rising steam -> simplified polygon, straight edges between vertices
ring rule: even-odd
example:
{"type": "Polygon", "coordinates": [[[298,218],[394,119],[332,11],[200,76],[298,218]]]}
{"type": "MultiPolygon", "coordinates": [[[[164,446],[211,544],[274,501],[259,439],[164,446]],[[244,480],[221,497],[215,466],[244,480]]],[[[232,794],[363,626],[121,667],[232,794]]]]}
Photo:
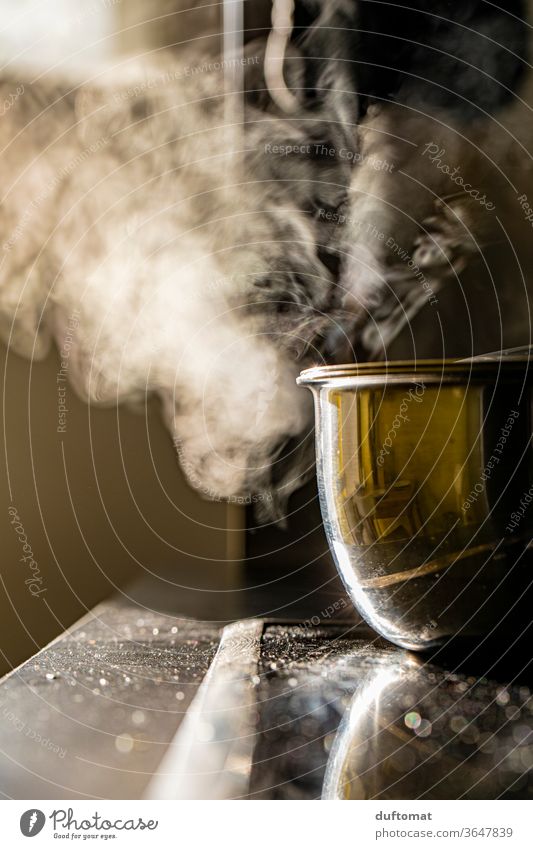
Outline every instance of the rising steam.
{"type": "MultiPolygon", "coordinates": [[[[279,254],[278,234],[297,239],[300,253],[309,256],[309,269],[318,281],[312,233],[288,200],[282,203],[266,187],[255,185],[230,147],[234,133],[225,126],[222,64],[192,59],[178,68],[162,64],[152,69],[131,64],[79,86],[57,81],[8,79],[2,83],[2,101],[21,86],[25,87],[2,118],[0,167],[2,178],[0,328],[3,340],[24,357],[43,358],[55,342],[68,378],[80,396],[98,404],[143,400],[148,393],[157,392],[163,403],[164,415],[185,472],[191,484],[208,497],[226,497],[266,490],[271,486],[271,463],[286,442],[309,429],[310,413],[308,395],[294,387],[299,367],[288,358],[281,341],[274,342],[258,311],[248,307],[257,279],[267,279],[279,254]]],[[[287,497],[309,466],[276,482],[287,497]]]]}

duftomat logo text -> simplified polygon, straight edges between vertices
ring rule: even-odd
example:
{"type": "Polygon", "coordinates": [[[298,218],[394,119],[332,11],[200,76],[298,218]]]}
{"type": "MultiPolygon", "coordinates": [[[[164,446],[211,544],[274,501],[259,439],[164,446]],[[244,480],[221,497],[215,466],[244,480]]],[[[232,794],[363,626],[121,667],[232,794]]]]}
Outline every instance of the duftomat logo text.
{"type": "Polygon", "coordinates": [[[37,809],[30,809],[23,813],[20,819],[20,828],[23,835],[27,837],[32,837],[37,835],[41,831],[45,824],[46,818],[44,813],[37,809]]]}

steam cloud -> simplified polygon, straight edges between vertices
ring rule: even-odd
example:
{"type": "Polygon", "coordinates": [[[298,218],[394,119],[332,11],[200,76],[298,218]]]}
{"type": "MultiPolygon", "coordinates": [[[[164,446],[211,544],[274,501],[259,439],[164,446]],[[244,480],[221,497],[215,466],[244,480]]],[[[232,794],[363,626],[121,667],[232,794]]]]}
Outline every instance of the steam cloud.
{"type": "MultiPolygon", "coordinates": [[[[270,334],[261,310],[250,309],[250,300],[257,301],[255,282],[271,275],[280,232],[296,239],[316,277],[313,234],[288,200],[282,205],[269,188],[254,186],[240,158],[232,155],[236,131],[228,128],[228,105],[222,96],[223,75],[191,55],[180,70],[164,63],[150,68],[131,62],[109,75],[79,86],[64,81],[4,79],[0,98],[11,104],[2,120],[0,165],[2,180],[0,331],[5,342],[21,355],[38,359],[46,357],[52,344],[68,352],[68,376],[80,397],[101,404],[142,400],[153,391],[162,399],[165,418],[189,482],[208,497],[230,497],[265,490],[271,486],[271,462],[290,438],[297,438],[311,426],[310,398],[294,384],[299,368],[270,334]],[[8,98],[23,85],[23,95],[8,98]]],[[[284,498],[300,483],[302,468],[296,475],[278,476],[277,485],[284,498]]]]}

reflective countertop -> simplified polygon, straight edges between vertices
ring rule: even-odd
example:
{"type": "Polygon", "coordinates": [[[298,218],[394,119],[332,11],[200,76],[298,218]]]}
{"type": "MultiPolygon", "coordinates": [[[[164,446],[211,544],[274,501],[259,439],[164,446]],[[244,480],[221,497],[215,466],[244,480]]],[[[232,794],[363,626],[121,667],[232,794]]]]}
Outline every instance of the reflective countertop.
{"type": "Polygon", "coordinates": [[[335,626],[313,630],[280,625],[265,627],[259,670],[258,701],[260,730],[251,777],[250,795],[263,798],[419,799],[529,798],[533,792],[530,770],[533,765],[533,697],[519,674],[514,684],[449,669],[358,631],[335,626]]]}
{"type": "Polygon", "coordinates": [[[530,798],[533,793],[533,699],[529,684],[531,673],[518,646],[499,646],[500,665],[494,665],[495,647],[472,654],[470,648],[426,658],[388,644],[361,623],[333,621],[318,625],[247,618],[224,627],[156,613],[118,600],[102,604],[80,624],[0,682],[0,786],[4,798],[156,798],[351,799],[530,798]]]}

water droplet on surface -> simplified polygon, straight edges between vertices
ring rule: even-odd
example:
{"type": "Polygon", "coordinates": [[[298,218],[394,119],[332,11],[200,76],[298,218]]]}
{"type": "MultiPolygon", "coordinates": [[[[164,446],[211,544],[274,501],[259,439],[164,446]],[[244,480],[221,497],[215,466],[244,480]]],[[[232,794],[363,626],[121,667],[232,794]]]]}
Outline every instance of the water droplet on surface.
{"type": "Polygon", "coordinates": [[[56,673],[51,672],[47,672],[45,678],[50,681],[55,680],[57,676],[56,673]]]}
{"type": "Polygon", "coordinates": [[[127,754],[131,752],[133,748],[134,742],[133,738],[129,733],[125,733],[116,737],[115,742],[115,746],[118,751],[123,754],[127,754]]]}
{"type": "Polygon", "coordinates": [[[528,746],[520,749],[520,759],[523,766],[527,769],[531,769],[533,766],[533,746],[528,746]]]}
{"type": "Polygon", "coordinates": [[[136,725],[140,725],[144,724],[146,718],[144,712],[140,710],[135,710],[132,714],[132,722],[136,725]]]}
{"type": "Polygon", "coordinates": [[[521,723],[513,726],[512,733],[513,738],[518,745],[523,745],[527,742],[533,742],[533,730],[527,725],[521,723]]]}
{"type": "Polygon", "coordinates": [[[503,706],[507,705],[510,700],[510,696],[505,688],[502,688],[497,691],[496,701],[498,705],[503,706]]]}
{"type": "Polygon", "coordinates": [[[519,696],[522,701],[527,701],[530,695],[530,691],[528,687],[523,686],[519,688],[519,696]]]}
{"type": "Polygon", "coordinates": [[[450,727],[452,731],[456,734],[461,733],[465,729],[468,724],[468,722],[465,717],[461,716],[454,716],[450,721],[450,727]]]}
{"type": "Polygon", "coordinates": [[[461,741],[468,745],[475,745],[479,742],[480,738],[480,732],[476,725],[470,723],[465,727],[461,733],[461,741]]]}
{"type": "Polygon", "coordinates": [[[412,712],[407,713],[404,719],[404,724],[409,728],[415,730],[420,726],[422,721],[421,717],[419,713],[415,711],[410,711],[412,712]]]}
{"type": "Polygon", "coordinates": [[[175,698],[180,701],[184,699],[185,695],[184,694],[182,691],[178,691],[175,695],[175,698]]]}
{"type": "Polygon", "coordinates": [[[478,748],[483,754],[493,754],[496,750],[498,746],[497,740],[494,735],[489,732],[486,732],[480,736],[478,748]]]}
{"type": "Polygon", "coordinates": [[[430,736],[432,732],[432,723],[426,719],[422,719],[419,725],[415,730],[415,734],[421,738],[425,738],[430,736]]]}

